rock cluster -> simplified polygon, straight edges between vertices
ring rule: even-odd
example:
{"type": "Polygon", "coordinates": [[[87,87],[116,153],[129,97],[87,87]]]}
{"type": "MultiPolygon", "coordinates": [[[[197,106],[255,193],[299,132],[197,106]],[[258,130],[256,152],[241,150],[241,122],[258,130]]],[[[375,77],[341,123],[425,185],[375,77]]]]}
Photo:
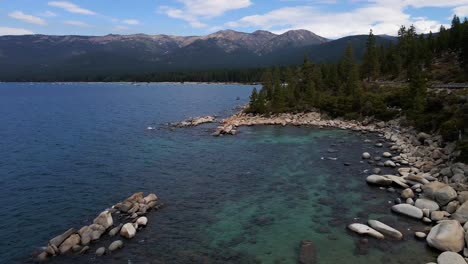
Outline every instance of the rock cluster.
{"type": "Polygon", "coordinates": [[[201,117],[197,117],[186,120],[176,123],[169,124],[171,125],[171,126],[180,128],[187,127],[192,127],[207,123],[212,123],[216,121],[216,118],[213,116],[203,116],[201,117]]]}
{"type": "MultiPolygon", "coordinates": [[[[43,261],[51,256],[62,255],[72,251],[78,254],[83,254],[89,250],[91,242],[99,240],[109,230],[108,234],[111,238],[119,233],[123,237],[129,239],[134,237],[139,227],[146,226],[148,219],[144,216],[150,209],[158,210],[163,204],[158,202],[158,197],[154,194],[150,194],[146,196],[141,192],[134,194],[122,202],[115,205],[113,207],[102,212],[94,219],[92,224],[82,227],[78,230],[71,228],[62,234],[50,239],[46,248],[37,257],[38,261],[43,261]],[[116,225],[116,221],[121,223],[116,225]]],[[[123,247],[123,242],[120,240],[115,240],[109,246],[107,252],[112,252],[123,247]]],[[[106,255],[106,247],[100,247],[95,251],[97,256],[106,255]]]]}
{"type": "Polygon", "coordinates": [[[284,126],[288,125],[299,126],[335,127],[345,129],[358,130],[377,131],[375,125],[369,125],[367,126],[355,121],[345,121],[337,119],[333,120],[323,118],[318,112],[300,113],[295,114],[287,113],[279,114],[267,117],[250,114],[247,114],[242,111],[222,121],[222,125],[219,126],[213,134],[214,136],[225,135],[235,135],[237,127],[243,126],[264,125],[279,125],[284,126]]]}

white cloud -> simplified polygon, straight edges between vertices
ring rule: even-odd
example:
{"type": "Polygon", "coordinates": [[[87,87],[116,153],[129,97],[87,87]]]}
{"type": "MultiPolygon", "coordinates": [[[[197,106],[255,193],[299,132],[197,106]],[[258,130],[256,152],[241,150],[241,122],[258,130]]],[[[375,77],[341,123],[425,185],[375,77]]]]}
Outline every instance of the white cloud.
{"type": "Polygon", "coordinates": [[[20,11],[15,11],[11,13],[9,13],[9,16],[18,20],[22,20],[21,21],[33,24],[42,25],[47,25],[46,21],[41,18],[31,15],[26,14],[20,11]]]}
{"type": "Polygon", "coordinates": [[[63,22],[65,23],[65,24],[74,26],[85,27],[90,27],[90,25],[82,21],[74,20],[68,20],[63,22]]]}
{"type": "MultiPolygon", "coordinates": [[[[249,28],[271,30],[277,33],[282,33],[288,30],[295,29],[306,29],[312,31],[317,34],[329,38],[337,38],[350,35],[367,34],[371,28],[375,34],[397,35],[396,34],[401,25],[414,25],[419,33],[427,33],[430,31],[435,31],[441,26],[440,22],[421,17],[415,18],[405,12],[406,7],[411,4],[419,7],[423,4],[418,0],[397,0],[393,1],[381,0],[371,0],[357,8],[344,12],[323,12],[318,6],[306,5],[279,8],[268,13],[246,16],[236,21],[227,22],[225,26],[236,28],[251,27],[249,28]]],[[[429,0],[425,5],[435,5],[439,2],[429,0]]],[[[447,0],[447,4],[452,4],[451,0],[447,0]]]]}
{"type": "Polygon", "coordinates": [[[182,3],[183,7],[177,8],[166,6],[161,6],[159,11],[161,11],[170,17],[183,20],[189,23],[193,27],[197,28],[206,27],[207,25],[200,21],[204,19],[208,19],[220,16],[229,11],[234,10],[245,8],[251,6],[252,2],[249,0],[178,0],[178,2],[182,3]]]}
{"type": "Polygon", "coordinates": [[[125,31],[130,29],[130,28],[126,26],[119,25],[115,27],[114,30],[115,31],[125,31]]]}
{"type": "Polygon", "coordinates": [[[407,3],[412,6],[416,8],[429,7],[450,7],[463,5],[468,4],[468,0],[408,0],[407,3]]]}
{"type": "Polygon", "coordinates": [[[140,23],[141,22],[135,19],[126,19],[121,22],[128,25],[139,25],[140,23]]]}
{"type": "Polygon", "coordinates": [[[0,27],[0,35],[22,35],[35,34],[31,31],[26,29],[18,28],[4,27],[0,27]]]}
{"type": "Polygon", "coordinates": [[[50,11],[46,11],[42,13],[41,12],[40,16],[45,17],[54,17],[59,16],[55,13],[50,11]]]}
{"type": "Polygon", "coordinates": [[[461,6],[454,8],[453,13],[460,17],[468,17],[468,5],[463,5],[465,6],[461,6]]]}
{"type": "Polygon", "coordinates": [[[65,1],[52,1],[47,3],[50,6],[61,8],[71,13],[81,14],[86,15],[96,15],[96,13],[92,11],[81,7],[73,3],[65,1]]]}

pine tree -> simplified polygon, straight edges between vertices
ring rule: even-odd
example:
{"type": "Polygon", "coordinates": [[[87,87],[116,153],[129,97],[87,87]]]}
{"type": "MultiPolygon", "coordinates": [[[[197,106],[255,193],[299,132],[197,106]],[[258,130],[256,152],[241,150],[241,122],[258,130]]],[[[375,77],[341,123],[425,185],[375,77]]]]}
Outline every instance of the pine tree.
{"type": "Polygon", "coordinates": [[[258,93],[256,88],[254,86],[254,88],[250,96],[249,108],[249,112],[256,113],[258,113],[258,93]]]}
{"type": "Polygon", "coordinates": [[[362,71],[362,77],[368,80],[374,80],[378,78],[380,73],[380,68],[378,58],[378,54],[375,37],[372,30],[370,30],[366,45],[366,50],[364,54],[363,60],[362,71]]]}

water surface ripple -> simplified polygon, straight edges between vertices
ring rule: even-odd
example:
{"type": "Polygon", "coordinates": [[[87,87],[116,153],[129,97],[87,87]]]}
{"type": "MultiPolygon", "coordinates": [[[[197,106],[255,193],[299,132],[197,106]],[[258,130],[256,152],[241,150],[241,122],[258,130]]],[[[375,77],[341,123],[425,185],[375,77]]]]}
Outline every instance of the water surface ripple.
{"type": "MultiPolygon", "coordinates": [[[[373,168],[359,159],[363,151],[380,152],[364,139],[377,140],[376,135],[363,135],[349,131],[286,127],[244,127],[238,136],[217,138],[208,136],[215,125],[205,125],[194,128],[171,130],[158,125],[190,117],[209,114],[228,115],[235,106],[247,102],[252,86],[218,85],[145,84],[138,86],[127,84],[4,84],[0,85],[0,148],[4,154],[0,162],[0,200],[5,215],[0,223],[0,259],[5,263],[31,262],[29,256],[53,236],[73,226],[78,227],[89,223],[103,209],[137,191],[154,192],[168,205],[162,210],[149,215],[149,226],[134,239],[125,243],[124,250],[97,259],[93,254],[53,258],[53,263],[297,263],[299,243],[304,239],[312,240],[316,246],[318,263],[411,263],[432,261],[434,254],[422,243],[412,239],[413,230],[424,228],[418,222],[390,214],[389,204],[397,195],[366,186],[364,170],[373,168]],[[405,241],[376,241],[370,238],[367,244],[345,229],[352,221],[364,221],[369,218],[382,219],[404,231],[405,241]],[[146,126],[157,126],[158,130],[146,131],[146,126]],[[345,161],[352,164],[348,167],[344,166],[345,161]]],[[[108,245],[111,241],[105,237],[97,245],[108,245]]]]}

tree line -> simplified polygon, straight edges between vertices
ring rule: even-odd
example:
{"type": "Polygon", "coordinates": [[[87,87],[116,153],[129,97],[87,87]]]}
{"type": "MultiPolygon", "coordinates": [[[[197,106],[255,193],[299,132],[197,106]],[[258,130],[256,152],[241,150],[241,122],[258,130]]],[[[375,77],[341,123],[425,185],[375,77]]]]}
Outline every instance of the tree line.
{"type": "Polygon", "coordinates": [[[262,77],[263,88],[259,90],[254,89],[250,97],[248,112],[267,115],[286,112],[321,111],[335,117],[343,117],[349,119],[358,119],[371,116],[384,121],[403,115],[409,123],[421,131],[438,132],[448,141],[458,140],[468,133],[468,106],[465,95],[442,92],[435,94],[427,90],[428,82],[438,80],[438,76],[433,74],[438,62],[448,58],[449,62],[456,70],[442,74],[445,78],[448,74],[452,81],[468,81],[468,22],[466,17],[462,23],[459,17],[454,16],[451,28],[447,29],[442,26],[438,33],[418,34],[414,26],[407,28],[403,26],[399,29],[397,42],[386,46],[378,46],[372,29],[368,36],[365,53],[361,63],[353,56],[353,46],[349,43],[340,62],[332,64],[315,64],[306,57],[301,67],[276,68],[267,70],[262,77]],[[404,86],[379,86],[379,80],[392,80],[408,83],[404,86]]]}

